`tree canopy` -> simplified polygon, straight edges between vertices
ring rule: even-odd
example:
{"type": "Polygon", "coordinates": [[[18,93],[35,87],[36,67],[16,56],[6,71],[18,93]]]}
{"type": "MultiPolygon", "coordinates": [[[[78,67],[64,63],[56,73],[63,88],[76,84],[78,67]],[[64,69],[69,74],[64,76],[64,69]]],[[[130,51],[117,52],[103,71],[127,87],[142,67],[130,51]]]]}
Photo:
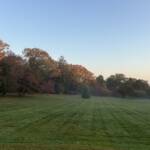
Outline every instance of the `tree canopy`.
{"type": "Polygon", "coordinates": [[[129,96],[132,97],[136,96],[141,97],[146,97],[150,96],[150,86],[147,81],[142,79],[128,78],[123,74],[119,74],[111,75],[106,79],[104,79],[103,75],[96,76],[90,71],[82,65],[72,64],[68,63],[66,59],[62,55],[58,60],[54,60],[46,51],[38,48],[25,48],[23,51],[22,56],[17,55],[9,49],[9,45],[1,40],[0,41],[0,91],[1,95],[5,95],[11,93],[22,95],[24,95],[27,93],[40,93],[73,94],[80,94],[89,96],[89,92],[91,95],[104,96],[120,96],[125,97],[129,96]]]}

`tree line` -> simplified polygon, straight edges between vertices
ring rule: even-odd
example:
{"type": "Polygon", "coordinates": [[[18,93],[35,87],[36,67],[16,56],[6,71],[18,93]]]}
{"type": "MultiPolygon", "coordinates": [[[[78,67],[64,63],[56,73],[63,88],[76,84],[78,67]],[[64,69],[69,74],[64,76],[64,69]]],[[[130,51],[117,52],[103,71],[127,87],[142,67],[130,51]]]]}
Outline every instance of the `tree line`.
{"type": "Polygon", "coordinates": [[[8,94],[17,94],[21,96],[26,94],[39,93],[64,94],[80,94],[82,91],[86,98],[88,95],[103,96],[111,96],[134,97],[150,97],[150,86],[147,81],[141,79],[129,78],[122,74],[118,74],[112,75],[106,79],[101,75],[95,77],[93,73],[81,65],[76,65],[68,63],[62,55],[58,60],[54,60],[47,52],[41,49],[37,48],[27,48],[23,50],[22,56],[18,56],[10,49],[8,44],[0,40],[0,93],[3,97],[8,94]]]}

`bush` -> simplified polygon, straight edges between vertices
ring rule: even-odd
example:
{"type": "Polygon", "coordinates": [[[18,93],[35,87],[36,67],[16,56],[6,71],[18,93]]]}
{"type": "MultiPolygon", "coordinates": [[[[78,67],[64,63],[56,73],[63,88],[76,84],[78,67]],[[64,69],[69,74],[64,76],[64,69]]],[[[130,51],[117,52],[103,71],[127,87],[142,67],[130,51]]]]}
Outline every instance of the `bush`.
{"type": "Polygon", "coordinates": [[[81,94],[82,98],[87,99],[91,97],[89,87],[87,86],[83,86],[81,92],[81,94]]]}
{"type": "Polygon", "coordinates": [[[135,96],[138,97],[147,97],[148,96],[146,91],[142,90],[135,90],[135,96]]]}

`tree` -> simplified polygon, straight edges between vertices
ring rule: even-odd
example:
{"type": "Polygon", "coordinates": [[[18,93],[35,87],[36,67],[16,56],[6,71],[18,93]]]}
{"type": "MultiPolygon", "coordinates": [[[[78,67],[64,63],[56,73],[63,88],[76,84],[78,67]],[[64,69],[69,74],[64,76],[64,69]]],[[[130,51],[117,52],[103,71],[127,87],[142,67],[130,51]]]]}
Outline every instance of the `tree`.
{"type": "Polygon", "coordinates": [[[111,95],[111,91],[107,88],[106,83],[106,81],[105,81],[103,76],[101,75],[99,75],[96,79],[95,81],[93,94],[97,96],[110,96],[111,95]]]}
{"type": "Polygon", "coordinates": [[[121,84],[119,88],[118,89],[118,93],[123,97],[130,96],[134,97],[132,96],[137,97],[143,97],[147,96],[147,92],[149,88],[148,82],[140,79],[131,78],[127,78],[125,82],[121,84]]]}
{"type": "Polygon", "coordinates": [[[101,75],[99,75],[96,79],[97,83],[101,85],[101,86],[105,86],[105,81],[103,76],[101,75]]]}
{"type": "Polygon", "coordinates": [[[17,84],[18,79],[22,76],[22,73],[24,68],[25,62],[20,56],[16,56],[15,54],[11,52],[7,52],[5,56],[1,61],[0,65],[1,70],[0,75],[2,82],[3,80],[3,85],[5,85],[5,87],[6,91],[10,93],[14,93],[16,92],[18,87],[18,82],[17,84]]]}
{"type": "Polygon", "coordinates": [[[95,82],[95,78],[92,72],[91,72],[87,69],[84,67],[80,65],[70,65],[71,70],[73,73],[75,79],[77,83],[82,84],[88,84],[88,85],[92,83],[94,80],[95,82]]]}
{"type": "Polygon", "coordinates": [[[7,91],[7,85],[8,73],[9,67],[7,63],[3,61],[3,59],[5,55],[5,50],[9,48],[9,45],[1,40],[0,41],[0,93],[2,93],[2,95],[6,95],[7,91]]]}
{"type": "Polygon", "coordinates": [[[8,85],[10,77],[10,67],[8,61],[6,59],[2,59],[0,63],[0,91],[4,97],[4,95],[6,95],[8,91],[8,87],[10,87],[8,85]]]}
{"type": "Polygon", "coordinates": [[[123,98],[129,96],[133,97],[135,94],[134,88],[133,87],[129,82],[128,80],[125,84],[124,82],[121,86],[120,84],[120,87],[118,88],[118,92],[123,98]]]}
{"type": "Polygon", "coordinates": [[[24,96],[27,92],[28,94],[31,93],[36,92],[34,93],[40,92],[39,89],[38,84],[36,83],[38,83],[33,73],[27,65],[25,69],[24,67],[24,70],[22,76],[20,76],[20,78],[18,80],[18,86],[17,91],[19,95],[20,96],[24,96]]]}
{"type": "Polygon", "coordinates": [[[111,76],[107,78],[106,83],[107,88],[112,91],[115,95],[118,93],[118,90],[122,84],[126,82],[127,78],[126,79],[125,75],[121,74],[114,74],[116,75],[111,75],[111,76]]]}
{"type": "Polygon", "coordinates": [[[26,58],[27,58],[29,65],[30,66],[33,71],[34,69],[34,71],[36,75],[39,79],[40,80],[48,80],[50,77],[50,75],[53,75],[54,70],[55,72],[56,65],[55,61],[50,57],[48,53],[43,50],[37,48],[29,49],[31,48],[26,48],[23,53],[25,57],[26,58]]]}
{"type": "Polygon", "coordinates": [[[5,53],[5,49],[6,51],[9,47],[9,45],[1,40],[0,41],[0,60],[4,57],[5,53]]]}
{"type": "Polygon", "coordinates": [[[52,59],[50,55],[45,51],[41,49],[37,48],[28,48],[24,49],[23,54],[24,57],[16,56],[12,51],[8,51],[10,46],[6,43],[0,40],[0,94],[5,95],[8,93],[17,93],[17,91],[19,95],[24,95],[27,93],[48,93],[77,94],[81,93],[82,96],[86,98],[90,97],[90,94],[98,96],[106,96],[104,95],[110,96],[110,95],[126,97],[127,96],[136,96],[141,97],[150,96],[150,86],[147,81],[140,79],[131,78],[127,78],[122,74],[118,74],[112,75],[105,80],[101,74],[97,77],[94,76],[93,73],[83,66],[70,64],[69,64],[62,55],[58,61],[52,59]]]}
{"type": "Polygon", "coordinates": [[[0,92],[2,96],[5,96],[7,93],[7,88],[6,84],[4,80],[1,80],[0,83],[0,92]]]}
{"type": "Polygon", "coordinates": [[[61,56],[58,61],[58,66],[60,74],[59,75],[57,79],[56,80],[57,83],[56,83],[55,87],[56,93],[64,93],[66,94],[70,92],[71,78],[71,74],[69,66],[67,62],[63,56],[61,56]]]}
{"type": "Polygon", "coordinates": [[[150,87],[149,86],[148,82],[144,80],[139,79],[137,80],[136,80],[134,84],[134,88],[137,90],[146,90],[150,87]]]}
{"type": "MultiPolygon", "coordinates": [[[[37,81],[38,81],[39,87],[41,92],[45,92],[50,90],[42,91],[47,88],[44,88],[44,86],[48,86],[49,85],[45,83],[47,83],[57,78],[57,77],[59,73],[57,67],[58,69],[57,63],[50,57],[48,53],[41,49],[35,48],[32,49],[28,48],[26,49],[25,49],[23,53],[25,57],[26,59],[27,57],[27,61],[29,66],[31,70],[34,70],[34,75],[37,81]]],[[[51,86],[50,87],[51,89],[51,86]]]]}
{"type": "Polygon", "coordinates": [[[61,56],[58,61],[58,65],[59,71],[60,72],[59,76],[56,81],[55,88],[56,93],[74,94],[80,93],[80,90],[82,85],[86,85],[91,86],[92,82],[94,82],[95,78],[94,78],[93,74],[84,67],[80,65],[76,65],[68,64],[64,57],[62,56],[61,56]]]}

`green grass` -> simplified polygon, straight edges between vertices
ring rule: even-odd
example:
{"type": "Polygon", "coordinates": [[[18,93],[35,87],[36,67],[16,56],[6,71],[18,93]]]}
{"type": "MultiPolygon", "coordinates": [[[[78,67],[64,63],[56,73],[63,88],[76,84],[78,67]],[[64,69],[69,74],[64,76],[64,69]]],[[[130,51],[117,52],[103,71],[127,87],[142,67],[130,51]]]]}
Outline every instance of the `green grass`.
{"type": "Polygon", "coordinates": [[[0,98],[0,150],[150,150],[150,100],[138,99],[130,99],[108,98],[93,98],[86,100],[82,99],[78,96],[51,96],[45,95],[43,96],[35,96],[22,98],[8,97],[4,98],[0,98]]]}

